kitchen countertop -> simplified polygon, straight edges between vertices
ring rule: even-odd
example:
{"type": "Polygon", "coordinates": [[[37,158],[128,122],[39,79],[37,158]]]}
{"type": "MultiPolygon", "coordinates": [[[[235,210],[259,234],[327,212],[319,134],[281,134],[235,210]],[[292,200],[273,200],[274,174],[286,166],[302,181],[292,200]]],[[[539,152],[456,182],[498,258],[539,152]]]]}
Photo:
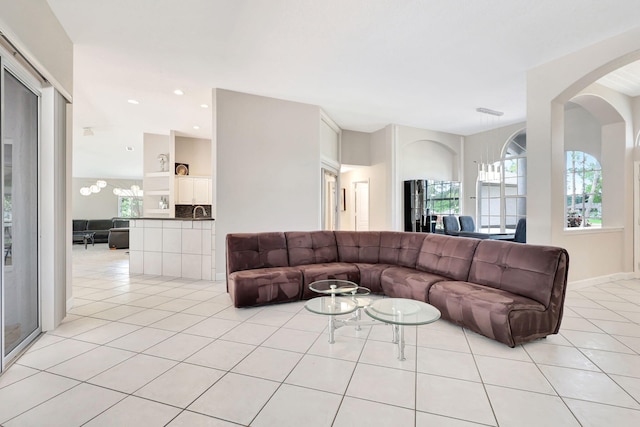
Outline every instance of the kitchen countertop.
{"type": "Polygon", "coordinates": [[[158,217],[140,217],[138,218],[132,218],[130,219],[139,220],[153,220],[168,221],[166,220],[175,221],[213,221],[216,219],[208,217],[188,218],[180,218],[158,217]]]}

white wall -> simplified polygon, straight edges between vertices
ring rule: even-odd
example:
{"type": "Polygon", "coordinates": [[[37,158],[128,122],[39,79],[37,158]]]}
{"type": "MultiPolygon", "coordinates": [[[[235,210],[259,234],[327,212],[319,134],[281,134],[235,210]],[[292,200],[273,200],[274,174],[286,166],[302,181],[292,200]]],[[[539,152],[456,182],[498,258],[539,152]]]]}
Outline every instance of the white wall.
{"type": "Polygon", "coordinates": [[[563,181],[564,167],[564,105],[581,90],[609,72],[640,58],[640,27],[530,70],[527,75],[527,95],[528,185],[528,206],[527,237],[531,243],[551,244],[564,247],[568,250],[571,260],[568,279],[577,280],[634,270],[629,253],[633,253],[634,217],[633,209],[632,172],[632,114],[618,110],[627,122],[628,130],[625,136],[625,159],[618,167],[624,170],[624,182],[620,190],[624,192],[625,206],[624,226],[620,228],[576,232],[564,229],[564,186],[556,184],[563,181]]]}
{"type": "Polygon", "coordinates": [[[73,219],[108,219],[118,216],[118,196],[113,194],[113,186],[127,189],[132,185],[139,185],[142,189],[142,180],[126,180],[106,179],[108,186],[104,188],[98,193],[87,196],[81,195],[79,191],[81,187],[94,184],[96,180],[105,178],[73,178],[73,182],[71,195],[72,201],[72,213],[73,219]]]}
{"type": "Polygon", "coordinates": [[[216,118],[214,144],[216,151],[215,180],[216,184],[216,274],[218,278],[224,278],[225,254],[225,241],[227,233],[270,231],[315,230],[321,227],[320,203],[321,199],[321,167],[319,138],[320,132],[320,108],[315,106],[217,89],[213,93],[216,100],[216,118]]]}
{"type": "Polygon", "coordinates": [[[393,164],[394,155],[392,147],[393,143],[393,125],[388,126],[371,134],[371,144],[370,148],[371,160],[371,166],[369,169],[369,176],[370,184],[369,188],[370,216],[370,230],[374,231],[383,230],[393,230],[392,213],[394,206],[392,194],[392,186],[394,185],[393,172],[394,171],[393,164]]]}
{"type": "Polygon", "coordinates": [[[68,99],[73,91],[73,44],[51,10],[46,0],[31,0],[27,1],[5,0],[0,0],[0,29],[32,64],[68,99]]]}
{"type": "MultiPolygon", "coordinates": [[[[175,160],[171,160],[171,166],[175,163],[185,163],[189,164],[189,174],[196,176],[212,176],[211,151],[211,140],[207,139],[193,138],[189,137],[175,136],[175,160]]],[[[168,169],[173,172],[172,166],[168,169]]]]}
{"type": "Polygon", "coordinates": [[[341,159],[342,164],[367,166],[371,165],[371,155],[370,144],[371,134],[367,133],[347,130],[342,130],[341,159]]]}

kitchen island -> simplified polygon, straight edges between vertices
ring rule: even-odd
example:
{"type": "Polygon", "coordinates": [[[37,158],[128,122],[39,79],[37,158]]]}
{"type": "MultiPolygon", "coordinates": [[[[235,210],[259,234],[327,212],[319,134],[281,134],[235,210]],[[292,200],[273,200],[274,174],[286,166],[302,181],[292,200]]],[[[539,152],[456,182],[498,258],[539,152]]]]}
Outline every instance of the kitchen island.
{"type": "Polygon", "coordinates": [[[141,274],[179,277],[202,280],[213,280],[215,276],[215,231],[214,218],[139,218],[130,221],[130,255],[129,270],[131,274],[141,274]]]}

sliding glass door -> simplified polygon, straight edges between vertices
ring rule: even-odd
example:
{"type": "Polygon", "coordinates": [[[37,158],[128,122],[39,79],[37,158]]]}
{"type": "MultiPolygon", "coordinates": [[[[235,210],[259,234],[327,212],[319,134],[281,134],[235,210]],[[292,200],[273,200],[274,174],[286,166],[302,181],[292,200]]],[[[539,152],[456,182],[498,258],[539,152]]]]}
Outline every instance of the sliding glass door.
{"type": "Polygon", "coordinates": [[[2,143],[0,154],[1,180],[3,198],[2,233],[4,244],[2,270],[0,278],[0,315],[2,346],[2,367],[40,332],[38,230],[38,187],[39,96],[6,68],[2,68],[0,80],[0,132],[2,143]]]}

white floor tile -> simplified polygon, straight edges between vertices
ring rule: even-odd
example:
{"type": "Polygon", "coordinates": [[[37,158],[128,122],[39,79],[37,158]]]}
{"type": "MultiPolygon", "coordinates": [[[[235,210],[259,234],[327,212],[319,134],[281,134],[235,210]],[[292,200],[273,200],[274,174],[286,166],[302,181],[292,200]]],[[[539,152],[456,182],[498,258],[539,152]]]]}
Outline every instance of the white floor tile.
{"type": "Polygon", "coordinates": [[[302,355],[298,353],[275,349],[259,347],[247,356],[231,370],[233,372],[281,382],[285,379],[300,360],[302,355]]]}
{"type": "Polygon", "coordinates": [[[0,425],[3,425],[7,421],[67,390],[79,384],[77,381],[70,379],[47,373],[41,372],[0,389],[0,425]]]}
{"type": "Polygon", "coordinates": [[[471,354],[428,348],[418,347],[417,351],[418,357],[417,370],[418,372],[455,378],[477,382],[481,381],[475,362],[471,354]]]}
{"type": "Polygon", "coordinates": [[[554,395],[556,394],[553,388],[534,363],[483,356],[476,356],[476,361],[482,379],[485,384],[489,384],[554,395]]]}
{"type": "Polygon", "coordinates": [[[53,367],[48,370],[49,372],[71,378],[81,381],[85,381],[118,364],[134,356],[135,353],[119,349],[101,346],[68,360],[53,367]]]}
{"type": "Polygon", "coordinates": [[[140,326],[116,322],[112,322],[101,326],[100,326],[91,330],[75,336],[74,339],[85,341],[97,344],[104,344],[119,338],[139,329],[140,329],[140,326]]]}
{"type": "Polygon", "coordinates": [[[185,408],[225,374],[223,371],[216,370],[199,366],[181,363],[172,368],[137,391],[135,395],[171,405],[185,408]]]}
{"type": "Polygon", "coordinates": [[[88,384],[80,384],[48,401],[2,425],[9,427],[40,426],[55,427],[81,426],[127,396],[121,393],[88,384]]]}
{"type": "Polygon", "coordinates": [[[252,345],[221,340],[215,340],[185,360],[186,362],[227,371],[230,370],[255,349],[257,347],[252,345]]]}
{"type": "Polygon", "coordinates": [[[280,328],[261,345],[267,347],[303,353],[307,352],[320,335],[319,333],[284,328],[280,328]]]}
{"type": "Polygon", "coordinates": [[[486,389],[500,426],[537,427],[541,426],[568,427],[579,427],[580,425],[571,412],[566,406],[560,397],[488,385],[486,389]]]}
{"type": "Polygon", "coordinates": [[[637,427],[640,416],[640,411],[608,405],[579,400],[569,399],[564,399],[567,405],[578,419],[582,427],[600,427],[604,426],[627,427],[637,427]]]}
{"type": "Polygon", "coordinates": [[[139,354],[104,372],[89,380],[90,383],[100,386],[127,393],[132,393],[159,376],[174,366],[176,362],[155,357],[139,354]]]}
{"type": "Polygon", "coordinates": [[[252,323],[263,325],[279,327],[287,323],[294,315],[294,313],[285,312],[272,309],[265,309],[256,314],[248,319],[247,322],[252,323]]]}
{"type": "Polygon", "coordinates": [[[39,370],[17,364],[15,364],[9,369],[0,376],[0,389],[22,380],[30,376],[37,374],[39,370]]]}
{"type": "Polygon", "coordinates": [[[482,384],[473,382],[424,374],[418,374],[417,381],[417,410],[430,413],[493,426],[497,425],[489,401],[482,384]]]}
{"type": "Polygon", "coordinates": [[[318,355],[335,358],[353,361],[357,361],[359,358],[366,342],[365,340],[353,338],[343,338],[334,342],[333,344],[329,343],[327,334],[323,334],[318,337],[316,341],[308,352],[308,353],[318,355]]]}
{"type": "Polygon", "coordinates": [[[172,421],[166,427],[238,427],[237,424],[224,421],[219,419],[188,411],[183,411],[172,421]]]}
{"type": "Polygon", "coordinates": [[[248,425],[254,418],[275,392],[278,387],[279,383],[262,379],[230,373],[222,378],[187,408],[193,411],[212,416],[243,425],[248,425]]]}
{"type": "Polygon", "coordinates": [[[145,354],[161,357],[178,361],[182,361],[195,353],[213,341],[212,339],[195,335],[191,335],[183,333],[177,333],[169,338],[144,351],[145,354]]]}
{"type": "Polygon", "coordinates": [[[583,353],[604,372],[612,374],[631,376],[636,378],[640,378],[640,354],[626,354],[607,351],[595,350],[583,350],[583,353]]]}
{"type": "Polygon", "coordinates": [[[131,426],[142,427],[161,426],[166,424],[180,412],[180,409],[132,396],[129,396],[89,422],[84,426],[91,427],[96,427],[131,426]]]}
{"type": "Polygon", "coordinates": [[[640,405],[627,393],[610,378],[606,374],[560,367],[546,366],[539,367],[549,380],[559,395],[563,397],[585,400],[636,409],[640,409],[640,405]]]}
{"type": "Polygon", "coordinates": [[[280,387],[251,424],[256,427],[270,427],[274,426],[285,427],[330,427],[340,404],[342,396],[338,395],[285,384],[280,387]]]}
{"type": "Polygon", "coordinates": [[[402,370],[363,364],[358,364],[352,378],[347,390],[346,395],[353,397],[399,406],[411,409],[415,409],[416,400],[415,387],[416,373],[402,370]]]}
{"type": "Polygon", "coordinates": [[[449,417],[422,412],[416,410],[416,427],[430,427],[434,426],[443,427],[465,427],[480,426],[484,426],[487,424],[480,424],[449,417]]]}
{"type": "Polygon", "coordinates": [[[143,326],[148,326],[158,321],[174,314],[174,312],[164,310],[150,309],[145,309],[137,313],[123,318],[119,322],[143,326]]]}
{"type": "Polygon", "coordinates": [[[337,359],[311,355],[305,355],[286,379],[285,383],[333,393],[344,394],[353,374],[356,364],[353,362],[337,359]]]}
{"type": "Polygon", "coordinates": [[[594,371],[599,371],[598,367],[594,364],[581,352],[577,349],[573,347],[544,344],[537,342],[533,343],[525,344],[524,348],[536,364],[542,364],[594,371]]]}
{"type": "Polygon", "coordinates": [[[255,345],[259,345],[267,339],[278,329],[277,327],[246,323],[242,323],[223,335],[222,335],[221,339],[255,345]]]}
{"type": "Polygon", "coordinates": [[[391,342],[367,340],[360,356],[359,362],[387,367],[407,370],[415,372],[416,368],[416,346],[405,344],[404,354],[405,360],[398,360],[398,345],[391,342]]]}
{"type": "Polygon", "coordinates": [[[77,319],[69,322],[63,323],[59,326],[53,331],[49,332],[51,334],[63,337],[72,337],[100,326],[102,326],[108,323],[106,320],[97,319],[86,317],[81,317],[77,319]]]}
{"type": "Polygon", "coordinates": [[[216,317],[211,317],[188,328],[183,332],[190,334],[203,336],[213,338],[217,338],[223,335],[230,330],[239,325],[242,322],[215,318],[216,317]]]}
{"type": "Polygon", "coordinates": [[[141,352],[167,339],[175,334],[174,332],[146,327],[145,327],[120,338],[110,342],[107,346],[119,348],[136,352],[141,352]]]}
{"type": "Polygon", "coordinates": [[[93,349],[98,345],[72,339],[68,339],[53,344],[35,351],[29,352],[20,358],[16,363],[41,370],[45,370],[53,366],[93,349]]]}
{"type": "Polygon", "coordinates": [[[349,427],[353,426],[384,427],[390,426],[399,427],[414,427],[414,411],[404,408],[349,397],[345,397],[338,411],[333,427],[349,427]]]}
{"type": "Polygon", "coordinates": [[[182,331],[206,319],[206,317],[189,314],[181,313],[176,313],[163,319],[150,325],[150,326],[154,328],[167,330],[171,331],[178,332],[182,331]]]}

